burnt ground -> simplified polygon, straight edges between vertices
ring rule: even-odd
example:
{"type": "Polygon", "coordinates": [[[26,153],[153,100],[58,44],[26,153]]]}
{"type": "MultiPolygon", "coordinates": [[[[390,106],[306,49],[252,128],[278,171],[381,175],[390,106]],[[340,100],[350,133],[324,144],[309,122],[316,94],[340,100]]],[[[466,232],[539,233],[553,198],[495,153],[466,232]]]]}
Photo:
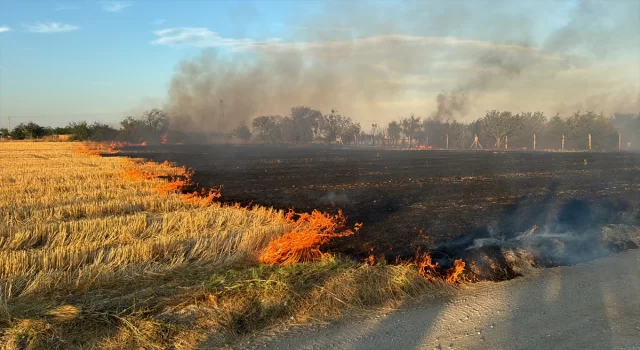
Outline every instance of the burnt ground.
{"type": "Polygon", "coordinates": [[[223,186],[223,200],[245,204],[252,203],[299,211],[323,210],[336,211],[340,207],[351,223],[361,222],[365,225],[358,234],[335,243],[335,250],[358,257],[368,255],[370,248],[389,257],[411,255],[418,246],[428,249],[443,245],[469,244],[474,238],[514,234],[530,230],[534,225],[545,227],[552,223],[574,229],[619,221],[622,213],[640,203],[640,153],[602,153],[570,152],[563,153],[468,151],[406,151],[375,149],[290,148],[270,146],[190,145],[126,147],[120,155],[172,162],[195,169],[195,182],[205,187],[223,186]]]}

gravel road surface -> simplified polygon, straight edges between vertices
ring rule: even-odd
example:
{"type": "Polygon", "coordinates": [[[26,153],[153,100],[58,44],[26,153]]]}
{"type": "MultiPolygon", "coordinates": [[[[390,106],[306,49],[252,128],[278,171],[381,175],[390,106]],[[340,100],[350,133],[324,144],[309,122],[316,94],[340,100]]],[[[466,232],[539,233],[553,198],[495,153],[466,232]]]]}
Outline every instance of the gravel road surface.
{"type": "Polygon", "coordinates": [[[543,269],[525,277],[499,283],[483,282],[464,287],[449,298],[377,314],[367,319],[289,332],[275,336],[261,338],[242,348],[281,349],[522,349],[640,349],[640,250],[633,250],[575,266],[543,269]]]}

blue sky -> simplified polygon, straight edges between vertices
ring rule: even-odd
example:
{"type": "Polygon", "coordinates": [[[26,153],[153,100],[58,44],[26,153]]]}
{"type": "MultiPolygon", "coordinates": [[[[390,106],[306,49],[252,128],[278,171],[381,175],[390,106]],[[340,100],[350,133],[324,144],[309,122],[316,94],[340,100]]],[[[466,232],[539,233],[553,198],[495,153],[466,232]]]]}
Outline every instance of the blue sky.
{"type": "Polygon", "coordinates": [[[175,48],[150,43],[156,38],[152,31],[175,27],[191,27],[214,28],[221,36],[238,38],[249,37],[258,39],[281,36],[290,11],[299,11],[293,3],[277,2],[238,3],[197,1],[193,2],[79,2],[3,1],[0,5],[0,28],[9,28],[0,34],[0,115],[4,118],[13,114],[15,120],[32,120],[47,124],[65,124],[76,117],[111,122],[165,97],[168,82],[176,64],[184,57],[198,53],[200,48],[183,47],[175,48]],[[234,23],[244,16],[250,16],[250,20],[240,26],[234,23]]]}
{"type": "MultiPolygon", "coordinates": [[[[554,32],[571,22],[582,1],[479,1],[455,2],[455,9],[444,2],[410,1],[401,5],[395,2],[352,2],[332,3],[317,1],[288,2],[284,1],[233,2],[215,1],[96,1],[5,1],[0,4],[0,127],[5,126],[7,115],[19,122],[32,120],[46,125],[63,125],[73,120],[99,121],[115,124],[126,115],[140,113],[143,109],[163,106],[171,77],[180,61],[200,54],[202,48],[214,48],[223,57],[232,60],[235,55],[259,56],[270,50],[290,49],[286,44],[295,43],[297,50],[313,50],[310,44],[331,41],[366,42],[361,46],[390,41],[381,36],[398,35],[391,41],[432,46],[440,39],[446,42],[417,54],[428,55],[430,70],[415,67],[409,72],[400,72],[397,59],[388,59],[389,46],[367,52],[367,58],[350,52],[345,64],[366,64],[388,73],[385,77],[407,85],[421,85],[417,88],[404,88],[403,93],[385,96],[381,110],[391,107],[406,111],[432,108],[432,99],[439,90],[453,89],[464,83],[465,64],[473,60],[467,50],[461,55],[458,47],[487,47],[494,44],[520,46],[499,48],[499,50],[524,52],[528,55],[571,63],[571,68],[548,74],[558,80],[558,86],[575,86],[577,81],[606,83],[596,76],[606,70],[613,80],[622,77],[632,88],[637,88],[640,78],[637,66],[624,73],[616,73],[616,67],[627,66],[639,58],[637,48],[616,51],[609,46],[598,51],[601,40],[595,43],[586,37],[577,45],[563,43],[552,45],[554,32]],[[574,62],[589,62],[587,68],[574,62]],[[448,17],[452,12],[462,15],[448,17]]],[[[591,37],[610,27],[613,35],[626,28],[626,48],[640,33],[628,33],[629,27],[614,28],[618,14],[629,14],[633,18],[637,0],[619,0],[591,37]]],[[[519,85],[510,90],[522,89],[521,96],[487,93],[483,97],[499,106],[532,94],[519,85]]],[[[356,117],[369,101],[352,98],[353,106],[338,106],[356,117]]],[[[590,90],[570,95],[577,99],[600,94],[590,90]]],[[[540,98],[554,95],[553,91],[543,90],[540,83],[540,98]]],[[[536,72],[548,72],[551,68],[536,63],[536,72]]],[[[531,86],[539,82],[537,78],[526,83],[531,86]]],[[[574,28],[585,27],[579,23],[574,28]]]]}

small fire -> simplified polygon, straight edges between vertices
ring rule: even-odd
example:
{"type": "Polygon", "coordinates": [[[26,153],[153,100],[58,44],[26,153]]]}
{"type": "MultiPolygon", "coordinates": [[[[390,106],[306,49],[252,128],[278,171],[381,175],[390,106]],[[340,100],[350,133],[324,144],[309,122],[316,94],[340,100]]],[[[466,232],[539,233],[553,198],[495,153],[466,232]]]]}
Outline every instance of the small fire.
{"type": "Polygon", "coordinates": [[[436,280],[440,275],[440,265],[436,262],[434,263],[431,256],[427,253],[422,253],[421,255],[418,251],[416,259],[416,265],[418,268],[419,274],[428,280],[436,280]]]}
{"type": "Polygon", "coordinates": [[[414,258],[407,261],[397,260],[395,264],[400,264],[415,265],[418,269],[418,273],[428,281],[434,281],[443,280],[447,283],[454,284],[470,280],[464,275],[466,264],[462,259],[457,259],[453,262],[453,266],[448,269],[443,268],[438,262],[434,262],[430,254],[428,253],[422,253],[418,250],[414,258]]]}
{"type": "Polygon", "coordinates": [[[86,143],[81,146],[75,148],[74,150],[75,152],[92,156],[99,156],[102,154],[117,154],[118,152],[112,144],[107,145],[99,143],[86,143]]]}
{"type": "Polygon", "coordinates": [[[332,215],[315,210],[311,214],[307,213],[297,214],[291,210],[286,216],[286,219],[295,227],[279,238],[271,241],[264,252],[260,257],[260,261],[267,264],[279,264],[286,265],[304,262],[315,262],[321,260],[326,254],[320,251],[320,246],[335,238],[349,236],[354,234],[361,228],[362,224],[356,224],[353,230],[346,228],[346,218],[340,209],[337,215],[332,215]],[[294,217],[298,216],[297,221],[294,217]]]}
{"type": "Polygon", "coordinates": [[[147,146],[147,141],[143,141],[143,142],[138,145],[140,146],[147,146]]]}
{"type": "Polygon", "coordinates": [[[452,284],[458,283],[462,281],[461,279],[466,266],[466,263],[461,259],[456,259],[452,268],[447,271],[446,282],[452,284]]]}
{"type": "Polygon", "coordinates": [[[365,261],[371,266],[375,265],[375,260],[374,251],[374,247],[370,248],[370,252],[368,257],[365,261]]]}
{"type": "Polygon", "coordinates": [[[156,192],[166,195],[167,194],[180,192],[183,189],[188,186],[190,182],[189,179],[179,178],[174,178],[170,181],[161,183],[156,186],[156,192]]]}
{"type": "Polygon", "coordinates": [[[161,144],[167,144],[168,140],[168,134],[166,133],[162,135],[161,140],[161,144]]]}
{"type": "Polygon", "coordinates": [[[126,169],[124,173],[124,177],[127,179],[132,180],[141,180],[150,179],[156,177],[155,175],[145,173],[136,168],[131,167],[133,168],[126,169]]]}
{"type": "Polygon", "coordinates": [[[212,205],[214,201],[222,196],[221,192],[222,186],[218,189],[211,189],[207,191],[203,189],[199,192],[195,191],[191,193],[183,194],[181,198],[185,204],[189,204],[204,207],[212,205]]]}

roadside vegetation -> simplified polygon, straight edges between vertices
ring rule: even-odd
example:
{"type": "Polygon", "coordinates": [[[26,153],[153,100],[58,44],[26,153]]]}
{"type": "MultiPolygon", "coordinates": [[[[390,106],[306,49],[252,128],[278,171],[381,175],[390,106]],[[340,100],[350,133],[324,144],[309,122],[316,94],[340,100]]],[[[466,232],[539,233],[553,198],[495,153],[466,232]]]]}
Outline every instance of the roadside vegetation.
{"type": "Polygon", "coordinates": [[[373,307],[391,306],[413,297],[442,295],[451,289],[444,281],[457,282],[465,265],[460,261],[452,271],[441,270],[425,257],[393,265],[378,262],[372,257],[364,262],[349,260],[320,250],[320,245],[328,240],[355,233],[359,227],[346,227],[344,218],[318,212],[299,214],[255,206],[248,208],[217,203],[218,190],[203,191],[190,187],[190,171],[167,163],[160,164],[114,156],[96,157],[96,151],[76,143],[12,142],[0,144],[0,246],[0,347],[4,349],[94,348],[99,349],[143,348],[147,349],[216,347],[233,342],[255,331],[287,324],[331,319],[341,315],[365,312],[373,307]]]}

